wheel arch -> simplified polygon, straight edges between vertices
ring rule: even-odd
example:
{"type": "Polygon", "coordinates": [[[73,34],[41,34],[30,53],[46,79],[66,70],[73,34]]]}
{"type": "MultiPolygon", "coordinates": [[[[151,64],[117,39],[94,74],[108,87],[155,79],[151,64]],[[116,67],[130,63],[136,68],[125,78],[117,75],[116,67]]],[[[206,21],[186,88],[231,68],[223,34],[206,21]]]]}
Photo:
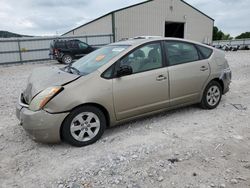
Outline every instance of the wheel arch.
{"type": "Polygon", "coordinates": [[[213,81],[215,81],[219,83],[222,89],[222,93],[224,93],[224,82],[219,78],[214,78],[214,79],[209,82],[209,83],[213,81]]]}
{"type": "Polygon", "coordinates": [[[215,79],[211,79],[206,85],[202,93],[201,100],[200,99],[200,104],[201,108],[205,109],[209,109],[210,110],[215,108],[219,105],[221,98],[223,94],[224,89],[224,85],[223,80],[222,80],[218,78],[213,78],[215,79]],[[221,87],[221,92],[220,97],[216,104],[214,105],[208,104],[205,93],[207,90],[208,86],[212,84],[212,82],[217,84],[217,85],[221,87]]]}
{"type": "MultiPolygon", "coordinates": [[[[103,113],[106,119],[107,123],[107,127],[110,127],[110,116],[108,110],[103,106],[97,103],[85,103],[80,105],[79,105],[70,110],[70,112],[71,112],[76,109],[79,108],[86,106],[93,106],[101,110],[103,113]]],[[[68,116],[66,116],[63,121],[60,127],[60,136],[61,140],[63,140],[62,133],[62,128],[64,123],[68,116]]]]}
{"type": "Polygon", "coordinates": [[[223,80],[219,79],[221,78],[216,77],[210,80],[205,84],[204,84],[203,88],[201,92],[199,101],[201,101],[203,96],[203,92],[204,93],[207,86],[213,81],[215,81],[219,83],[222,88],[222,93],[224,93],[224,84],[223,80]]]}

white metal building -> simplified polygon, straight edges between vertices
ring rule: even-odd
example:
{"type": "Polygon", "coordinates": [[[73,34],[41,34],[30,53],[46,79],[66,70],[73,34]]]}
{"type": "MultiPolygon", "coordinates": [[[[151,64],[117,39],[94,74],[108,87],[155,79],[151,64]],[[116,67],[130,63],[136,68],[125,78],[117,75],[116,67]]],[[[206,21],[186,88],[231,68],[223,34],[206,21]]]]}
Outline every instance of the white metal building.
{"type": "Polygon", "coordinates": [[[64,34],[64,36],[85,35],[113,34],[115,42],[116,41],[137,36],[144,36],[146,35],[153,36],[178,37],[197,41],[205,43],[212,43],[212,35],[214,23],[213,19],[200,11],[189,4],[182,0],[149,0],[144,2],[111,12],[90,22],[76,28],[64,34]]]}

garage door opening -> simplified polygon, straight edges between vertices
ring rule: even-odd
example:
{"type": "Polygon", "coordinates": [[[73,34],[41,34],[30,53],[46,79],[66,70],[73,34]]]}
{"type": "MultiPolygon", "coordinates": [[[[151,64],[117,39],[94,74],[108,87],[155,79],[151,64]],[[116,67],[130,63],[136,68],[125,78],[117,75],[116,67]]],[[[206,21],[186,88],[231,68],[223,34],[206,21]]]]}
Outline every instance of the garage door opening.
{"type": "Polygon", "coordinates": [[[166,22],[165,25],[165,37],[169,37],[184,38],[184,23],[170,22],[166,22]]]}

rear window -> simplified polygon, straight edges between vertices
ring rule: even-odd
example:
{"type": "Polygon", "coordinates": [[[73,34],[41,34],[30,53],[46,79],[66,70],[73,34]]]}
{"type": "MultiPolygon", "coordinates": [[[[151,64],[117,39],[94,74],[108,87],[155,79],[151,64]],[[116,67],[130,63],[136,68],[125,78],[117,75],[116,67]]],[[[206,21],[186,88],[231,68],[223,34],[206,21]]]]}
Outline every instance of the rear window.
{"type": "Polygon", "coordinates": [[[65,42],[63,41],[56,41],[54,47],[57,48],[65,48],[65,42]]]}
{"type": "Polygon", "coordinates": [[[204,47],[204,46],[197,45],[198,48],[201,52],[204,58],[202,59],[208,59],[211,55],[213,51],[212,49],[204,47]]]}

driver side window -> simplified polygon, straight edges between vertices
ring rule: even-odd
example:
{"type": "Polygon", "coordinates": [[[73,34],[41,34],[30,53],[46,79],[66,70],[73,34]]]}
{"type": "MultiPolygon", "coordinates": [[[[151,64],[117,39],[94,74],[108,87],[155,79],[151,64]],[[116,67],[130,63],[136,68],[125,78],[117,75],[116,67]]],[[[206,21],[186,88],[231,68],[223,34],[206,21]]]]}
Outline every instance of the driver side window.
{"type": "Polygon", "coordinates": [[[128,55],[123,58],[120,62],[120,66],[127,65],[132,67],[133,71],[133,73],[138,73],[147,71],[160,68],[163,67],[162,58],[162,54],[161,47],[160,43],[150,43],[152,44],[148,44],[142,47],[137,49],[128,55]]]}

